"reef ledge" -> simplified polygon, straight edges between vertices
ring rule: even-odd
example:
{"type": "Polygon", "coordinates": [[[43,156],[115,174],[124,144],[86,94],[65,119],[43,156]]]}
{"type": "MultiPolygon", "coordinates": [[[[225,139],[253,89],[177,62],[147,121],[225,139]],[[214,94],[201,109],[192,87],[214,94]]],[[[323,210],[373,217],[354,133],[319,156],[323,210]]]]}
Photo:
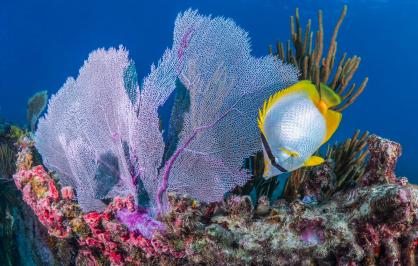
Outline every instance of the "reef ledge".
{"type": "Polygon", "coordinates": [[[304,186],[309,193],[291,202],[282,199],[272,202],[262,196],[255,205],[249,196],[230,195],[224,202],[212,204],[203,204],[183,195],[169,194],[170,212],[154,221],[146,220],[152,227],[146,234],[141,231],[131,231],[117,218],[120,213],[138,212],[131,198],[115,198],[104,212],[83,213],[78,206],[73,190],[69,187],[59,188],[52,176],[40,165],[32,167],[32,142],[27,138],[21,140],[17,163],[18,172],[14,176],[15,185],[23,192],[23,199],[32,209],[43,225],[47,227],[49,234],[61,239],[73,239],[75,262],[79,265],[275,265],[415,265],[418,259],[418,222],[416,210],[418,206],[418,186],[408,183],[407,178],[397,178],[395,174],[396,162],[402,151],[400,144],[371,134],[368,139],[369,159],[366,170],[355,185],[335,192],[329,197],[323,197],[321,187],[327,186],[332,187],[332,170],[326,163],[316,168],[315,175],[306,180],[304,186]],[[306,197],[319,200],[307,201],[306,197]]]}

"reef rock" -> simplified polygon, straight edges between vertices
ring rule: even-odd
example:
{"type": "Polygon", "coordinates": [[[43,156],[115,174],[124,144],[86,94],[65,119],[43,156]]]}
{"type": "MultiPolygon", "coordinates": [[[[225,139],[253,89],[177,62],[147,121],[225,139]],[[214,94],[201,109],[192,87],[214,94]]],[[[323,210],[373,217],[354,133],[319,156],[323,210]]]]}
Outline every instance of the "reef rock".
{"type": "Polygon", "coordinates": [[[368,141],[370,157],[366,170],[355,186],[335,191],[335,176],[326,164],[314,171],[314,175],[304,183],[301,198],[291,202],[281,199],[271,203],[267,197],[261,197],[256,205],[252,203],[250,196],[229,195],[225,201],[211,204],[204,204],[186,196],[171,194],[167,195],[170,211],[163,216],[152,217],[136,206],[132,198],[115,198],[105,211],[85,213],[78,207],[75,194],[71,187],[64,187],[59,191],[49,174],[40,166],[30,167],[24,159],[28,154],[27,146],[20,149],[17,174],[13,177],[17,187],[23,191],[23,199],[30,206],[51,235],[67,241],[74,240],[74,250],[77,254],[75,262],[80,265],[134,265],[149,264],[172,265],[381,265],[415,265],[417,260],[418,228],[416,210],[418,206],[418,187],[408,183],[405,178],[396,178],[394,172],[397,159],[401,153],[400,144],[372,135],[368,141]],[[324,189],[330,190],[332,195],[324,196],[324,189]],[[306,200],[307,196],[317,198],[314,202],[306,200]]]}
{"type": "MultiPolygon", "coordinates": [[[[365,173],[356,187],[335,193],[331,198],[318,204],[312,204],[299,200],[288,203],[283,200],[273,202],[269,216],[261,218],[256,216],[250,208],[246,208],[248,198],[236,196],[225,202],[223,206],[225,213],[221,215],[214,215],[202,233],[183,236],[188,238],[186,247],[188,259],[194,263],[215,263],[221,265],[243,265],[247,264],[268,265],[399,265],[415,265],[417,237],[417,225],[416,214],[418,190],[416,186],[408,184],[405,179],[397,179],[394,173],[396,162],[401,153],[400,144],[372,135],[368,142],[371,156],[365,173]]],[[[315,176],[305,184],[303,192],[320,198],[322,187],[332,187],[332,176],[331,169],[325,165],[316,171],[315,176]]]]}

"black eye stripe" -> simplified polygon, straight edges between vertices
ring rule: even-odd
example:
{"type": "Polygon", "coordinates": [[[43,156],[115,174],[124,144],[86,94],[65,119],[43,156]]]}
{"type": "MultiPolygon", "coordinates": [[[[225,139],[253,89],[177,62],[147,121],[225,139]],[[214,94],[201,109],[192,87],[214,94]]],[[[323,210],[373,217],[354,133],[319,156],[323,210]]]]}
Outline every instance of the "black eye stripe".
{"type": "Polygon", "coordinates": [[[266,152],[272,165],[282,172],[288,172],[288,171],[276,162],[275,159],[274,155],[272,153],[270,146],[269,146],[267,141],[263,133],[259,134],[261,135],[262,142],[266,152]]]}

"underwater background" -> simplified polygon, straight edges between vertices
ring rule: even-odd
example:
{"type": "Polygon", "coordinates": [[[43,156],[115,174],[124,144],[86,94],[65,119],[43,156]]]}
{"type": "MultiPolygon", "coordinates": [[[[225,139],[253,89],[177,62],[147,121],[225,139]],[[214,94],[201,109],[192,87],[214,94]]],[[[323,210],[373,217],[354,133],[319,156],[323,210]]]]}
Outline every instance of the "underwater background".
{"type": "Polygon", "coordinates": [[[329,143],[341,141],[352,135],[355,129],[368,130],[373,133],[395,140],[403,145],[403,154],[399,161],[398,176],[406,176],[412,181],[417,181],[418,175],[416,160],[418,156],[417,113],[418,85],[416,81],[418,56],[416,45],[418,38],[418,23],[415,18],[418,11],[418,1],[396,0],[310,1],[246,0],[224,1],[220,0],[204,1],[20,1],[1,1],[0,20],[0,116],[8,121],[24,125],[27,99],[37,91],[47,90],[49,95],[56,93],[68,76],[77,76],[79,67],[91,51],[99,47],[117,47],[120,43],[129,49],[130,57],[135,61],[139,78],[148,75],[150,63],[155,63],[171,41],[174,20],[178,13],[192,7],[203,13],[233,18],[237,24],[249,32],[254,56],[262,56],[268,54],[268,45],[289,39],[289,16],[299,7],[302,21],[316,17],[317,10],[322,9],[324,13],[325,29],[325,44],[328,44],[332,29],[344,4],[349,4],[348,14],[341,28],[338,38],[339,44],[337,58],[344,52],[362,57],[359,73],[355,78],[359,84],[366,74],[370,79],[366,90],[344,116],[341,126],[329,143]]]}
{"type": "MultiPolygon", "coordinates": [[[[0,265],[214,265],[328,265],[418,265],[418,178],[415,160],[418,151],[416,107],[417,89],[415,78],[417,56],[415,49],[418,36],[417,1],[240,1],[2,1],[0,11],[0,185],[0,265]],[[262,147],[254,117],[265,98],[297,81],[296,73],[290,65],[277,64],[273,57],[256,58],[270,53],[299,67],[303,78],[316,83],[321,78],[331,89],[321,87],[319,109],[326,112],[328,134],[346,106],[341,125],[331,140],[317,155],[325,155],[326,161],[316,166],[323,159],[313,155],[302,168],[270,179],[269,165],[286,172],[281,162],[263,163],[262,147]],[[46,103],[45,91],[52,96],[60,89],[59,94],[51,99],[47,116],[41,120],[34,135],[36,122],[46,103]],[[293,38],[294,56],[288,47],[286,58],[280,42],[293,38]],[[308,48],[309,32],[318,30],[313,49],[308,48]],[[346,51],[350,58],[334,65],[346,51]],[[304,33],[304,28],[309,17],[313,26],[304,33]],[[335,24],[338,46],[331,38],[335,24]],[[252,54],[249,55],[247,32],[251,40],[252,54]],[[252,172],[242,171],[242,161],[252,172]]],[[[264,160],[269,151],[266,112],[274,97],[260,110],[258,122],[263,138],[264,160]]],[[[301,81],[294,85],[316,90],[311,82],[301,81]]],[[[280,148],[289,156],[295,156],[290,150],[280,148]]]]}

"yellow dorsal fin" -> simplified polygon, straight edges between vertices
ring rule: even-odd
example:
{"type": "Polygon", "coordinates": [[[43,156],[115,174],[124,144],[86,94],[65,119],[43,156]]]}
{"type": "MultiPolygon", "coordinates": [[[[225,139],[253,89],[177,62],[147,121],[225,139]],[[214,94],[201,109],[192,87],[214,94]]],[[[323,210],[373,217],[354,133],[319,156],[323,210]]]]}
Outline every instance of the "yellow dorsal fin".
{"type": "Polygon", "coordinates": [[[312,156],[310,157],[305,161],[304,166],[315,166],[323,163],[324,161],[325,160],[321,157],[317,156],[312,156]]]}
{"type": "Polygon", "coordinates": [[[334,133],[338,127],[342,118],[342,114],[336,111],[332,110],[327,110],[327,111],[324,116],[324,117],[326,121],[326,129],[327,127],[326,135],[322,143],[322,144],[328,141],[334,133]]]}
{"type": "Polygon", "coordinates": [[[283,90],[277,92],[271,96],[270,96],[268,100],[264,101],[263,107],[259,110],[258,121],[258,126],[261,132],[264,133],[264,122],[268,112],[272,106],[274,106],[281,98],[285,96],[299,91],[307,93],[312,100],[316,103],[320,102],[319,101],[319,96],[318,92],[315,87],[315,86],[311,81],[307,80],[302,80],[287,88],[283,90]]]}
{"type": "Polygon", "coordinates": [[[322,83],[320,85],[320,90],[321,101],[323,101],[328,108],[336,106],[340,104],[341,102],[341,97],[333,90],[326,85],[322,83]]]}
{"type": "Polygon", "coordinates": [[[299,157],[299,153],[297,152],[291,151],[283,147],[282,147],[279,149],[291,157],[299,157]]]}

